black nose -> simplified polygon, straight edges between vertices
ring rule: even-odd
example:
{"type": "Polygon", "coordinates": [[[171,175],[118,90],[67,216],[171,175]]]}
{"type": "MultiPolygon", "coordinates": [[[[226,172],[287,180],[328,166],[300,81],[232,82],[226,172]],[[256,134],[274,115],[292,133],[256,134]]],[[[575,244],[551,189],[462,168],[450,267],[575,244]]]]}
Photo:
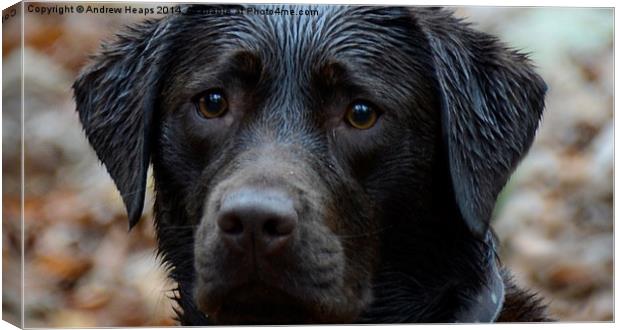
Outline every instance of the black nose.
{"type": "Polygon", "coordinates": [[[249,252],[253,250],[258,254],[272,254],[282,251],[288,246],[294,235],[298,220],[293,201],[287,194],[278,190],[270,189],[257,190],[245,188],[228,194],[223,200],[216,221],[223,240],[231,247],[240,252],[249,252]]]}

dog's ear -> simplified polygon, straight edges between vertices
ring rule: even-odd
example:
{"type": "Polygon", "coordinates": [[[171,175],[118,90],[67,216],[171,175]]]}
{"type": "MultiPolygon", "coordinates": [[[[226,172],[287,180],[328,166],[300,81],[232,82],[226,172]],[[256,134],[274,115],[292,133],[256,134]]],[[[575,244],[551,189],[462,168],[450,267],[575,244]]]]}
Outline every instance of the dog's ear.
{"type": "Polygon", "coordinates": [[[497,196],[507,181],[511,173],[531,145],[543,111],[546,85],[541,77],[535,72],[526,55],[507,48],[494,37],[471,29],[459,19],[454,18],[450,12],[438,9],[428,9],[413,14],[428,41],[433,62],[441,106],[442,135],[455,199],[462,217],[472,233],[478,237],[483,237],[487,230],[497,196]]]}
{"type": "Polygon", "coordinates": [[[161,40],[168,26],[163,21],[151,20],[129,28],[126,32],[118,35],[118,39],[111,43],[103,45],[100,54],[94,57],[93,63],[82,72],[73,85],[75,99],[78,113],[86,135],[99,158],[104,164],[119,190],[128,213],[130,230],[139,220],[142,213],[150,154],[149,149],[151,122],[155,112],[159,78],[165,42],[161,40]]]}

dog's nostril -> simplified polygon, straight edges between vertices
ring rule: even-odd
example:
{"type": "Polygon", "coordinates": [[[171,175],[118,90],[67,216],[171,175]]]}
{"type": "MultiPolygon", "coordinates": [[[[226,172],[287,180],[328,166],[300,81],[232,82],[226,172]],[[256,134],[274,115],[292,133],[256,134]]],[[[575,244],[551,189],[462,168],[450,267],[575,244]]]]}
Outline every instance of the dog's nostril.
{"type": "Polygon", "coordinates": [[[263,224],[263,230],[266,235],[275,237],[280,236],[285,236],[291,234],[295,226],[295,221],[286,217],[269,219],[263,224]]]}
{"type": "Polygon", "coordinates": [[[220,217],[217,222],[219,228],[224,232],[228,234],[237,235],[243,232],[244,228],[242,220],[238,217],[232,214],[220,217]]]}
{"type": "Polygon", "coordinates": [[[273,236],[277,236],[279,235],[277,229],[278,224],[277,220],[271,219],[270,219],[266,221],[263,226],[263,231],[268,235],[273,236]]]}

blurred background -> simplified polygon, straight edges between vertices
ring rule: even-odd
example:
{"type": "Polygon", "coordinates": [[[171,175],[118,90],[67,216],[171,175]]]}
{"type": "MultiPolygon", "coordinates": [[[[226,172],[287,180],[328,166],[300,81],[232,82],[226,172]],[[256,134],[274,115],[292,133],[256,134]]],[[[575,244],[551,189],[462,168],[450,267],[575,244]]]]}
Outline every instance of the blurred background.
{"type": "MultiPolygon", "coordinates": [[[[151,218],[152,194],[148,193],[143,220],[128,234],[125,210],[112,182],[84,138],[75,111],[70,86],[81,68],[103,39],[110,39],[121,26],[144,18],[138,15],[51,14],[26,13],[24,41],[25,135],[25,264],[25,327],[155,326],[174,325],[170,290],[175,285],[168,280],[155,255],[155,240],[151,218]]],[[[477,29],[495,34],[512,46],[529,52],[549,87],[546,112],[533,147],[500,196],[492,223],[502,241],[502,261],[513,270],[517,282],[538,292],[549,305],[551,314],[561,321],[584,321],[613,320],[613,9],[461,7],[454,9],[457,16],[467,18],[477,29]]],[[[19,107],[20,83],[19,20],[8,20],[3,23],[3,210],[3,307],[5,319],[16,319],[20,302],[20,171],[19,107]]],[[[117,3],[105,3],[109,6],[124,7],[117,3]]]]}

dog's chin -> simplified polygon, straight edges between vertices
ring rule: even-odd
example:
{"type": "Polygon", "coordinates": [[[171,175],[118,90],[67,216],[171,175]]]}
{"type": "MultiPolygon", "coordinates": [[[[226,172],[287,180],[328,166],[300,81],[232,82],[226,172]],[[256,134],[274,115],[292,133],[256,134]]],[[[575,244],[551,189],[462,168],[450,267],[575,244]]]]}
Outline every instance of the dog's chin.
{"type": "Polygon", "coordinates": [[[275,288],[260,284],[250,284],[230,290],[221,301],[216,302],[198,298],[198,308],[207,315],[212,323],[222,325],[269,325],[302,324],[349,323],[353,321],[352,317],[340,314],[336,315],[327,313],[315,303],[308,302],[275,288]]]}
{"type": "Polygon", "coordinates": [[[275,300],[262,298],[244,298],[232,297],[219,306],[216,312],[209,315],[216,324],[229,325],[271,325],[294,324],[301,324],[316,323],[315,319],[307,311],[303,305],[293,300],[288,301],[284,300],[275,300]]]}

